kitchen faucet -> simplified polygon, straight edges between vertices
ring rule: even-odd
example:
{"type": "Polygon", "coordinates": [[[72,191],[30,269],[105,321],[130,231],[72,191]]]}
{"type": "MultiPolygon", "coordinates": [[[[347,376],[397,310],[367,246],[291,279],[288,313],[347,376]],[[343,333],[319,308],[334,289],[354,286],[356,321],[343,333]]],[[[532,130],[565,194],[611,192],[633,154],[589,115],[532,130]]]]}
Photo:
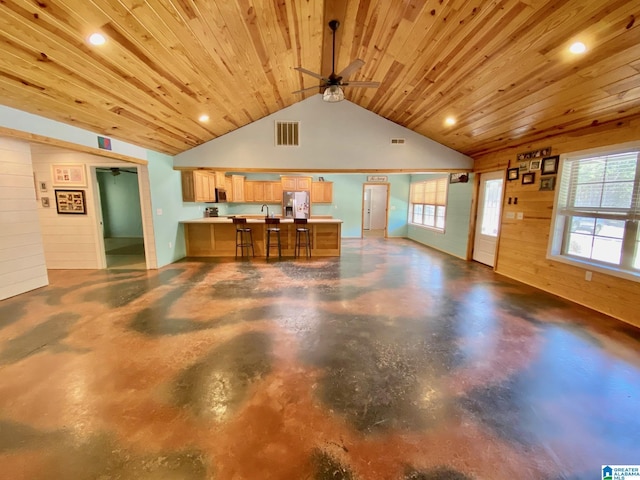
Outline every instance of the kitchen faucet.
{"type": "Polygon", "coordinates": [[[264,204],[262,204],[261,208],[261,212],[265,212],[264,211],[265,206],[267,210],[266,217],[269,217],[269,209],[268,205],[264,204]]]}

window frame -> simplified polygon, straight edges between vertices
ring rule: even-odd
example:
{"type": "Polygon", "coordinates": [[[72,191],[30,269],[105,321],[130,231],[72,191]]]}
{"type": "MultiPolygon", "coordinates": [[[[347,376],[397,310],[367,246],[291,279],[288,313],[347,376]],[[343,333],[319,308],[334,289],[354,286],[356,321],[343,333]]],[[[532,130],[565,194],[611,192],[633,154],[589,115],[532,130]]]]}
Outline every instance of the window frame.
{"type": "Polygon", "coordinates": [[[446,230],[446,217],[448,208],[449,176],[448,175],[412,182],[410,183],[409,201],[408,224],[412,226],[425,229],[444,234],[446,230]],[[435,196],[436,198],[434,203],[422,203],[414,202],[414,190],[419,185],[424,185],[426,190],[426,185],[431,183],[435,185],[435,196]],[[416,223],[414,220],[414,210],[416,205],[422,206],[422,223],[416,223]],[[444,184],[444,202],[439,203],[437,199],[438,195],[438,183],[444,184]],[[433,207],[433,225],[425,224],[426,212],[433,207]],[[442,227],[438,226],[438,219],[442,219],[442,227]]]}
{"type": "MultiPolygon", "coordinates": [[[[638,214],[640,210],[640,142],[632,142],[624,145],[612,146],[561,155],[551,221],[550,236],[546,258],[555,261],[579,267],[589,271],[596,271],[640,283],[640,268],[634,268],[634,257],[640,254],[640,230],[638,214]],[[567,206],[560,205],[567,161],[578,161],[602,157],[626,154],[636,152],[636,170],[631,196],[631,204],[629,208],[611,207],[576,207],[567,200],[567,206]],[[569,234],[577,232],[571,228],[574,218],[594,218],[593,232],[587,235],[592,237],[592,242],[597,239],[615,238],[605,235],[598,235],[598,220],[607,221],[616,220],[625,222],[621,240],[620,260],[618,265],[609,262],[568,253],[570,239],[569,234]],[[626,214],[619,211],[626,210],[626,214]]],[[[571,198],[576,192],[570,190],[564,194],[571,198]]],[[[592,250],[590,257],[594,255],[592,250]]]]}

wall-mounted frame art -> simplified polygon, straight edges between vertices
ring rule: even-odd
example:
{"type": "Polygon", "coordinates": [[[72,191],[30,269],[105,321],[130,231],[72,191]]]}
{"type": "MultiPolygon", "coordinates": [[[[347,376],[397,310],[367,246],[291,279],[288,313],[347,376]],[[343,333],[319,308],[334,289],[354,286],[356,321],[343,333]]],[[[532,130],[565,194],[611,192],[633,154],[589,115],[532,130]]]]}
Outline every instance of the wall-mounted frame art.
{"type": "Polygon", "coordinates": [[[526,173],[522,175],[522,183],[523,185],[528,184],[533,184],[535,181],[535,173],[526,173]]]}
{"type": "Polygon", "coordinates": [[[517,159],[520,161],[526,160],[534,158],[541,158],[550,155],[551,151],[551,147],[547,147],[535,150],[521,153],[517,155],[517,159]]]}
{"type": "Polygon", "coordinates": [[[51,167],[52,182],[54,186],[75,186],[77,187],[86,186],[85,166],[82,164],[53,164],[51,167]]]}
{"type": "Polygon", "coordinates": [[[541,166],[541,160],[539,159],[535,159],[537,160],[531,160],[529,166],[529,171],[536,171],[540,170],[541,166]]]}
{"type": "Polygon", "coordinates": [[[539,191],[553,191],[555,188],[555,182],[556,178],[557,177],[553,176],[551,177],[541,178],[540,183],[539,191]]]}
{"type": "Polygon", "coordinates": [[[551,175],[556,174],[558,170],[559,156],[553,156],[551,157],[547,157],[542,159],[541,168],[541,175],[551,175]]]}
{"type": "Polygon", "coordinates": [[[529,171],[529,161],[522,161],[524,162],[519,162],[519,163],[518,167],[521,174],[526,172],[529,171]]]}
{"type": "Polygon", "coordinates": [[[516,180],[519,178],[519,168],[517,167],[513,168],[510,168],[508,169],[507,178],[509,181],[516,180]]]}
{"type": "Polygon", "coordinates": [[[467,173],[451,173],[450,175],[449,182],[450,184],[461,183],[467,183],[469,179],[469,177],[467,173]]]}
{"type": "Polygon", "coordinates": [[[55,194],[57,213],[62,214],[86,214],[86,207],[85,194],[84,190],[59,190],[55,189],[55,194]]]}
{"type": "Polygon", "coordinates": [[[50,204],[49,197],[41,197],[41,203],[43,208],[49,208],[50,206],[50,204]]]}

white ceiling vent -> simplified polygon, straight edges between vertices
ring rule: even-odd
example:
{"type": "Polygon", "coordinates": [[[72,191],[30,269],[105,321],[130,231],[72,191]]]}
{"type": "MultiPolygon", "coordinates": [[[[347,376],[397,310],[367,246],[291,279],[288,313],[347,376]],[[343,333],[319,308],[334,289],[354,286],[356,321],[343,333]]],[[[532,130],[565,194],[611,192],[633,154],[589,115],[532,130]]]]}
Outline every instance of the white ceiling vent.
{"type": "Polygon", "coordinates": [[[276,122],[276,127],[275,131],[276,137],[276,146],[299,146],[299,122],[276,122]]]}
{"type": "Polygon", "coordinates": [[[391,144],[394,145],[400,145],[405,144],[405,139],[401,138],[392,138],[391,140],[391,144]]]}

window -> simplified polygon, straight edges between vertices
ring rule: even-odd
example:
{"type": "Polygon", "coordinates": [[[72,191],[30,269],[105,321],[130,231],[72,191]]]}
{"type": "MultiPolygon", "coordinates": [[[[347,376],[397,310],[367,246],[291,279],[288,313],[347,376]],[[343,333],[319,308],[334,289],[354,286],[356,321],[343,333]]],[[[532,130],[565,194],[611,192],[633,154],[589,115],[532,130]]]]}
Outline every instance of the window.
{"type": "Polygon", "coordinates": [[[411,184],[409,223],[416,225],[420,225],[444,231],[445,225],[447,193],[448,180],[448,176],[411,184]]]}
{"type": "Polygon", "coordinates": [[[568,158],[563,161],[552,234],[551,257],[558,260],[590,265],[607,269],[626,276],[631,275],[640,277],[640,239],[638,225],[640,218],[640,151],[620,152],[597,156],[568,158]]]}

